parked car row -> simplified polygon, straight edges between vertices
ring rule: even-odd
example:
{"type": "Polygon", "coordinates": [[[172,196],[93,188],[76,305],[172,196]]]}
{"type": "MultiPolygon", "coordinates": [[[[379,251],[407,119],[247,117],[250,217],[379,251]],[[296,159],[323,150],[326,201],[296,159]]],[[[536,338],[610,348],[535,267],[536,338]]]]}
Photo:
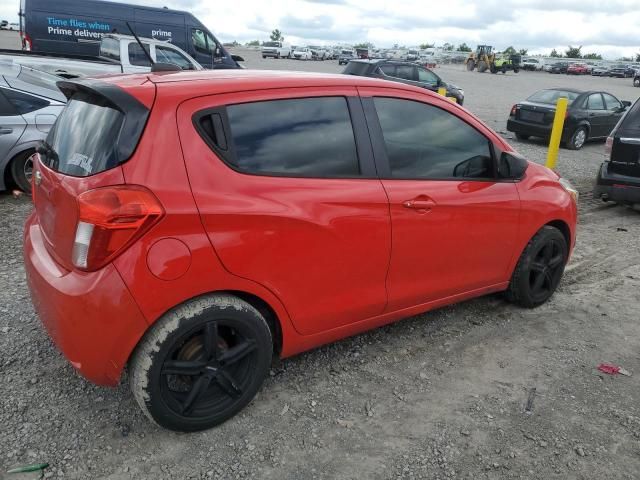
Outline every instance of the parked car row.
{"type": "Polygon", "coordinates": [[[636,72],[640,71],[640,65],[632,64],[619,64],[612,66],[608,66],[600,64],[592,64],[584,62],[577,62],[560,61],[543,66],[544,70],[550,73],[561,74],[604,76],[623,78],[633,78],[636,72]]]}

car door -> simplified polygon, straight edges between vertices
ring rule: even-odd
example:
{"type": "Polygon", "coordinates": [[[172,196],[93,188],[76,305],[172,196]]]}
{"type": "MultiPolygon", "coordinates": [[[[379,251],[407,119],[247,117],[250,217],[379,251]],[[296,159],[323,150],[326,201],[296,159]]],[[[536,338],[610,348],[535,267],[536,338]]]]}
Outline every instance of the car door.
{"type": "Polygon", "coordinates": [[[610,94],[602,92],[602,95],[604,100],[605,108],[607,112],[607,117],[604,131],[604,135],[609,135],[620,119],[624,113],[625,109],[621,102],[617,98],[610,94]]]}
{"type": "Polygon", "coordinates": [[[4,165],[4,162],[10,160],[8,156],[11,150],[21,137],[26,127],[26,121],[17,112],[15,108],[6,95],[11,90],[0,87],[0,165],[4,165]]]}
{"type": "Polygon", "coordinates": [[[590,138],[602,137],[608,135],[610,130],[607,130],[609,122],[609,113],[606,109],[602,95],[600,92],[591,94],[587,97],[586,106],[588,118],[591,128],[589,135],[590,138]]]}
{"type": "Polygon", "coordinates": [[[515,183],[496,180],[494,152],[490,131],[457,108],[452,108],[447,101],[404,92],[390,93],[388,89],[360,89],[374,146],[375,158],[390,205],[392,228],[392,251],[387,280],[388,302],[387,310],[392,311],[472,292],[488,291],[492,287],[508,281],[518,230],[520,203],[515,183]]]}
{"type": "Polygon", "coordinates": [[[280,298],[301,335],[313,334],[382,314],[386,304],[385,282],[391,249],[390,217],[387,196],[376,173],[362,108],[355,88],[301,88],[203,97],[184,102],[178,109],[179,133],[192,191],[209,238],[225,268],[234,275],[260,283],[280,298]]]}

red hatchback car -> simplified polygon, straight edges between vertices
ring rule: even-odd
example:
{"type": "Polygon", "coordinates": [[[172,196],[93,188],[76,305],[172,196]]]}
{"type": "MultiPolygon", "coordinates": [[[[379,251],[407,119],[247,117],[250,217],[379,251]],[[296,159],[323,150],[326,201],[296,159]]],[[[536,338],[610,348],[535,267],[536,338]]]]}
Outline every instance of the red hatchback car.
{"type": "Polygon", "coordinates": [[[25,224],[24,257],[33,303],[48,332],[70,362],[86,378],[100,385],[116,385],[127,364],[133,394],[147,416],[165,428],[184,431],[205,429],[227,420],[251,401],[268,373],[273,355],[285,357],[431,309],[492,292],[506,291],[509,299],[529,308],[545,302],[557,287],[575,241],[577,192],[554,172],[519,157],[504,140],[466,110],[431,92],[402,84],[351,76],[237,70],[155,74],[60,82],[69,103],[38,152],[33,179],[34,211],[25,224]]]}

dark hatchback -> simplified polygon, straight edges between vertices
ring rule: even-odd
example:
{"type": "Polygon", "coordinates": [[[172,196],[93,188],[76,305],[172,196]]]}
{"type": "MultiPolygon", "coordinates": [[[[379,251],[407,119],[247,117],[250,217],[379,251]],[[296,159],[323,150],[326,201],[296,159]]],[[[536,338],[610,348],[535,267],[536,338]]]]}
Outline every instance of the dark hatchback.
{"type": "Polygon", "coordinates": [[[546,138],[550,136],[555,113],[557,100],[562,97],[566,97],[569,102],[562,135],[562,142],[567,148],[575,150],[580,149],[587,140],[602,139],[607,137],[621,117],[630,103],[621,101],[609,93],[597,91],[585,91],[563,88],[557,88],[538,91],[524,101],[513,106],[507,123],[507,130],[515,133],[518,139],[525,140],[532,136],[546,138]]]}
{"type": "Polygon", "coordinates": [[[463,105],[464,101],[464,91],[458,87],[450,83],[445,82],[436,74],[428,68],[408,62],[381,59],[369,60],[359,59],[357,60],[351,60],[343,72],[343,74],[377,78],[403,83],[431,90],[437,92],[439,88],[445,88],[447,91],[447,97],[454,98],[459,105],[463,105]]]}
{"type": "Polygon", "coordinates": [[[620,64],[615,66],[609,70],[608,74],[610,77],[627,78],[631,78],[634,76],[635,72],[633,68],[627,65],[620,64]]]}
{"type": "Polygon", "coordinates": [[[640,101],[638,99],[616,126],[607,139],[606,148],[610,158],[603,163],[599,171],[594,190],[594,196],[605,200],[623,204],[640,205],[640,101]]]}
{"type": "Polygon", "coordinates": [[[570,63],[566,62],[557,62],[553,64],[552,64],[549,70],[550,73],[559,74],[566,74],[570,63]]]}

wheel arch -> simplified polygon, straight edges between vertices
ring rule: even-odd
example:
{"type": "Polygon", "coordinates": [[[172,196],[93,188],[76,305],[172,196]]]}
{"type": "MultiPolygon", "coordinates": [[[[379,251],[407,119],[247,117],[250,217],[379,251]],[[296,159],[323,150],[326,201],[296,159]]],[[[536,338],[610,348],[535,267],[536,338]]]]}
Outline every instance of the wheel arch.
{"type": "Polygon", "coordinates": [[[265,319],[271,331],[273,342],[274,354],[280,356],[282,349],[283,341],[283,337],[281,321],[277,314],[275,309],[264,299],[250,292],[239,290],[226,290],[212,290],[189,298],[175,305],[170,308],[157,318],[154,322],[150,323],[134,344],[127,355],[125,365],[129,365],[132,357],[138,346],[142,343],[153,326],[159,320],[182,306],[201,298],[219,294],[225,294],[234,296],[248,303],[256,309],[265,319]]]}
{"type": "Polygon", "coordinates": [[[553,220],[545,224],[544,226],[549,226],[557,228],[563,235],[565,239],[567,247],[570,252],[572,246],[571,235],[571,231],[568,224],[564,220],[556,219],[558,220],[553,220]]]}

